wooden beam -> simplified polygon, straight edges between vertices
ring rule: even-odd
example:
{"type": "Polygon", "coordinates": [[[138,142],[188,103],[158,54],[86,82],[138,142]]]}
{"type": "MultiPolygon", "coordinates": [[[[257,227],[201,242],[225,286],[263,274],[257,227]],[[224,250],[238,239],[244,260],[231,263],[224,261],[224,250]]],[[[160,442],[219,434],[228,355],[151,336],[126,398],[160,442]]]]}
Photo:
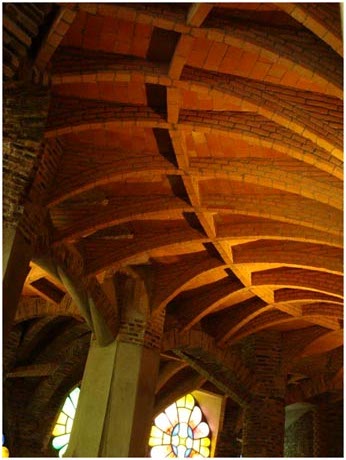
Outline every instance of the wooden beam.
{"type": "Polygon", "coordinates": [[[187,24],[191,26],[198,27],[200,27],[213,7],[213,5],[204,3],[193,3],[188,12],[187,19],[187,24]]]}

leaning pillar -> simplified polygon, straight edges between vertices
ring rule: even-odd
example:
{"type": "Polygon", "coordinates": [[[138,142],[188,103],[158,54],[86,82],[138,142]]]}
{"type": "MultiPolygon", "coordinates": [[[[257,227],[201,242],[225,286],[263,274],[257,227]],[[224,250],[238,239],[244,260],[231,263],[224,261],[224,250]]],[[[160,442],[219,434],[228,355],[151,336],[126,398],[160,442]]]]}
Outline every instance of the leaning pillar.
{"type": "Polygon", "coordinates": [[[252,400],[244,407],[243,430],[243,444],[242,457],[283,457],[284,449],[285,415],[285,379],[282,371],[281,340],[281,334],[276,332],[266,332],[249,337],[246,344],[247,364],[252,370],[256,378],[256,383],[252,391],[252,400]]]}
{"type": "Polygon", "coordinates": [[[28,82],[11,82],[4,85],[3,112],[3,307],[3,339],[5,343],[12,326],[17,306],[24,282],[29,270],[29,264],[32,254],[31,240],[22,230],[22,224],[24,212],[24,205],[34,178],[41,151],[49,103],[49,93],[47,89],[28,82]]]}
{"type": "Polygon", "coordinates": [[[115,341],[109,345],[102,347],[92,340],[81,387],[79,402],[68,448],[65,457],[145,457],[148,449],[148,442],[153,416],[153,410],[160,359],[160,348],[164,319],[164,312],[155,316],[151,316],[147,289],[142,278],[125,276],[121,285],[120,313],[121,317],[119,333],[115,341]]]}

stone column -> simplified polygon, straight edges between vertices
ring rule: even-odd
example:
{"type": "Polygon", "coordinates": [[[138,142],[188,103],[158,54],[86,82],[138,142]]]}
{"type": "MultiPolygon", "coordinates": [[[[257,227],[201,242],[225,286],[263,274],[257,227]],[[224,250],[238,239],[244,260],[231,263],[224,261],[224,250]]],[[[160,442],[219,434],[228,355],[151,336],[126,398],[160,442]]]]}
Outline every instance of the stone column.
{"type": "Polygon", "coordinates": [[[247,457],[283,457],[285,421],[285,404],[284,400],[285,390],[285,379],[282,370],[282,362],[281,334],[273,331],[255,335],[248,338],[245,347],[245,353],[248,366],[253,370],[256,380],[252,392],[252,401],[244,408],[243,431],[243,447],[242,456],[247,457]]]}
{"type": "Polygon", "coordinates": [[[233,458],[240,457],[241,453],[241,444],[238,439],[237,430],[237,422],[241,412],[243,410],[228,398],[227,397],[224,414],[223,423],[218,435],[217,444],[215,452],[215,457],[222,458],[224,457],[229,458],[233,458]]]}
{"type": "Polygon", "coordinates": [[[336,402],[332,404],[326,400],[319,402],[316,406],[313,414],[314,416],[313,424],[314,434],[314,443],[313,447],[314,457],[320,457],[324,458],[331,457],[343,457],[343,401],[336,402]]]}
{"type": "Polygon", "coordinates": [[[121,293],[120,306],[121,318],[120,330],[116,340],[109,345],[102,347],[92,342],[82,383],[78,407],[66,457],[144,457],[147,453],[149,435],[153,418],[153,410],[160,359],[160,348],[164,319],[164,312],[152,317],[150,311],[147,289],[142,278],[124,277],[120,287],[121,293]]]}
{"type": "Polygon", "coordinates": [[[4,311],[3,316],[3,338],[5,342],[12,325],[22,288],[29,269],[29,263],[32,255],[31,242],[27,235],[21,229],[24,212],[24,205],[30,190],[40,158],[49,102],[49,93],[47,89],[25,82],[13,82],[4,84],[3,113],[3,296],[4,311]]]}

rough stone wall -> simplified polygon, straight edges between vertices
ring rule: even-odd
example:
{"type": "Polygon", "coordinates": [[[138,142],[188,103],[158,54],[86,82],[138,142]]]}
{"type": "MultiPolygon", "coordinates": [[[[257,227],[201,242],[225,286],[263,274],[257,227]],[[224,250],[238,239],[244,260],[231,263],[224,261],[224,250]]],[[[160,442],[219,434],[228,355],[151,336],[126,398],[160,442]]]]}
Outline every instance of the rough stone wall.
{"type": "Polygon", "coordinates": [[[313,412],[308,412],[301,417],[285,430],[285,434],[284,457],[313,457],[313,412]]]}

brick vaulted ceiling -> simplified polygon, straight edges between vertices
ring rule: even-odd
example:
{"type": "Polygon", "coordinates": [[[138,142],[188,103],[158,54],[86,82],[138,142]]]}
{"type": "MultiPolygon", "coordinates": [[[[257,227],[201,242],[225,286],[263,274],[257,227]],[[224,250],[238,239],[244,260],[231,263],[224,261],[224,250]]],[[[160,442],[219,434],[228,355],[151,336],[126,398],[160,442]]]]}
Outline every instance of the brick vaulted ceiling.
{"type": "MultiPolygon", "coordinates": [[[[150,264],[158,282],[152,298],[152,309],[166,309],[166,333],[174,326],[185,332],[197,330],[211,336],[216,349],[224,350],[251,334],[266,330],[281,330],[292,358],[289,373],[311,379],[324,372],[330,389],[340,388],[340,367],[325,372],[327,358],[341,350],[343,338],[343,74],[342,42],[338,4],[222,3],[202,4],[123,3],[69,3],[60,5],[36,58],[36,65],[50,74],[52,95],[45,136],[47,147],[62,150],[57,176],[45,202],[49,210],[51,246],[68,246],[82,259],[85,277],[95,277],[101,282],[126,265],[150,264]],[[316,352],[326,359],[313,360],[316,352]]],[[[65,292],[63,286],[33,263],[24,288],[21,313],[29,302],[25,297],[40,295],[59,311],[65,292]]],[[[170,375],[183,376],[179,363],[170,375]]]]}

